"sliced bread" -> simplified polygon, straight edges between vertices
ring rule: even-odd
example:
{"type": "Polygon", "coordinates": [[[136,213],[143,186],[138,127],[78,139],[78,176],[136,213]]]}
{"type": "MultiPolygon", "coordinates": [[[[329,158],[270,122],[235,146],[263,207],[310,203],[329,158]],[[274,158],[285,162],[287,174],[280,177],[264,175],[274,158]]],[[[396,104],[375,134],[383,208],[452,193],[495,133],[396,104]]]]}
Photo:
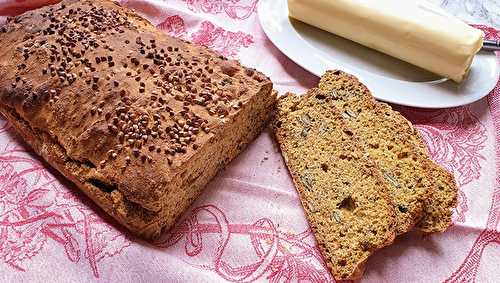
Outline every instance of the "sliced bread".
{"type": "Polygon", "coordinates": [[[409,137],[417,133],[405,118],[385,104],[378,104],[370,93],[368,89],[353,76],[339,71],[329,71],[322,78],[319,85],[320,89],[331,97],[336,108],[341,111],[346,123],[359,138],[366,148],[371,158],[377,163],[389,185],[390,192],[397,216],[398,223],[397,228],[398,235],[407,232],[418,223],[423,216],[425,200],[429,198],[432,192],[432,186],[429,161],[425,156],[408,141],[409,137]]]}
{"type": "Polygon", "coordinates": [[[406,232],[414,226],[425,232],[437,232],[446,230],[451,223],[452,210],[456,205],[457,188],[452,175],[431,160],[424,144],[418,132],[409,121],[385,103],[376,102],[368,89],[353,76],[340,71],[329,71],[321,79],[319,88],[334,98],[336,108],[342,112],[347,124],[365,145],[370,155],[382,170],[385,178],[390,185],[391,193],[398,217],[398,234],[406,232]]]}
{"type": "MultiPolygon", "coordinates": [[[[425,205],[425,212],[423,217],[416,226],[416,229],[426,233],[445,232],[452,224],[453,209],[458,205],[458,188],[453,174],[440,165],[433,161],[431,165],[431,169],[432,179],[434,183],[432,197],[426,200],[425,205]]],[[[430,158],[427,147],[420,135],[412,135],[409,139],[422,153],[430,158]]]]}
{"type": "Polygon", "coordinates": [[[395,237],[396,221],[394,210],[388,194],[388,188],[382,175],[375,163],[371,160],[353,132],[346,125],[340,113],[334,109],[334,101],[317,89],[312,89],[305,95],[300,97],[292,94],[287,94],[279,99],[277,113],[273,126],[285,160],[297,189],[311,227],[314,232],[320,249],[330,270],[336,279],[342,280],[359,278],[363,271],[364,263],[373,252],[391,243],[395,237]]]}
{"type": "Polygon", "coordinates": [[[434,163],[433,165],[432,176],[435,184],[434,189],[433,197],[427,200],[425,208],[425,214],[421,221],[417,224],[416,228],[421,231],[426,233],[445,232],[452,224],[452,218],[453,210],[457,205],[457,188],[454,177],[451,173],[438,164],[434,163]]]}

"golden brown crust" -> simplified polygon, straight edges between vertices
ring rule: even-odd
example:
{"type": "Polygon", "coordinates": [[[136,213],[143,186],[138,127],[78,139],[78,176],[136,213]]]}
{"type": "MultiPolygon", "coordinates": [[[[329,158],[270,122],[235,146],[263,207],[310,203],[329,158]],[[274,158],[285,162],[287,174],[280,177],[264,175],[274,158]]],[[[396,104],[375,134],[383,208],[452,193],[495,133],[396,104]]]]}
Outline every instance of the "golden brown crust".
{"type": "Polygon", "coordinates": [[[18,129],[24,127],[27,140],[38,152],[122,223],[137,233],[157,222],[169,226],[199,193],[202,187],[254,137],[270,117],[275,99],[270,80],[257,71],[243,67],[236,61],[229,60],[210,50],[163,34],[143,18],[111,1],[78,1],[66,0],[57,5],[45,7],[14,18],[0,32],[0,109],[18,129]],[[235,149],[225,153],[216,151],[220,145],[235,149]],[[133,213],[137,214],[137,222],[127,224],[133,213]],[[247,132],[240,130],[248,128],[252,121],[255,130],[247,132]],[[224,139],[228,132],[234,133],[231,139],[224,139]],[[212,156],[211,162],[204,164],[206,156],[212,156]]]}

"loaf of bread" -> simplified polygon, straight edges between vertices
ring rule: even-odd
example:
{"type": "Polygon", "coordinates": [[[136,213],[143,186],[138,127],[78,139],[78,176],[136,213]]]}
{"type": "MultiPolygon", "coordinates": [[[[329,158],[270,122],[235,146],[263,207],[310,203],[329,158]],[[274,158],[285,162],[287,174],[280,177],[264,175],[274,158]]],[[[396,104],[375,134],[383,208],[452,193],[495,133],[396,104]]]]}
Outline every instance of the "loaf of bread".
{"type": "Polygon", "coordinates": [[[356,136],[346,125],[340,112],[336,110],[333,98],[314,88],[301,97],[289,93],[278,100],[278,110],[273,126],[285,160],[297,189],[311,227],[315,234],[320,250],[324,257],[327,265],[337,280],[358,279],[362,274],[365,262],[374,251],[391,243],[396,235],[396,221],[395,212],[389,196],[388,188],[382,174],[374,162],[369,157],[356,136]]]}
{"type": "Polygon", "coordinates": [[[208,49],[165,35],[140,16],[114,2],[106,0],[78,1],[66,0],[57,5],[50,6],[12,18],[0,31],[0,110],[25,141],[52,166],[72,182],[102,208],[134,233],[148,239],[157,237],[163,229],[168,229],[201,192],[203,187],[265,127],[274,109],[276,97],[269,79],[257,71],[247,68],[208,49]]]}
{"type": "Polygon", "coordinates": [[[333,97],[336,108],[343,112],[346,123],[360,139],[367,149],[370,155],[383,171],[385,177],[389,184],[392,197],[398,217],[398,234],[409,231],[414,226],[425,232],[444,232],[451,224],[452,209],[456,206],[457,187],[451,174],[432,161],[418,132],[409,121],[387,104],[375,101],[369,90],[353,76],[339,71],[328,71],[321,79],[319,86],[321,90],[333,97]]]}

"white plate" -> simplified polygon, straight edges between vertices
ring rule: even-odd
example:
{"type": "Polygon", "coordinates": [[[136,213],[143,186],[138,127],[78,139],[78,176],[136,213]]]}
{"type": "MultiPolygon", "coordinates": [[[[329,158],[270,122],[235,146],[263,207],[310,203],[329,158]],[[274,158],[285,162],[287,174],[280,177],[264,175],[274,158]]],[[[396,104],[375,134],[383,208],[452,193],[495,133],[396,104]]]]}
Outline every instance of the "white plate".
{"type": "Polygon", "coordinates": [[[259,18],[263,29],[268,37],[282,52],[299,65],[316,75],[321,76],[326,70],[337,69],[345,71],[356,76],[369,87],[375,97],[380,100],[397,104],[425,108],[443,108],[459,106],[474,102],[486,96],[496,85],[500,72],[496,57],[493,52],[481,52],[475,57],[469,77],[461,85],[445,79],[407,63],[332,34],[295,20],[289,18],[287,0],[259,0],[258,12],[259,18]]]}

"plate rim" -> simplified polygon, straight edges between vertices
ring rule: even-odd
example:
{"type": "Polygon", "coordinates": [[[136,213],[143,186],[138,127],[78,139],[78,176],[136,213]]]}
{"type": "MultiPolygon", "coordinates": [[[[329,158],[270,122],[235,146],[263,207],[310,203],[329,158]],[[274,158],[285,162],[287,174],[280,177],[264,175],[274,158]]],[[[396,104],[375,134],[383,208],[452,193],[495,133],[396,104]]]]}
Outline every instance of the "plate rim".
{"type": "MultiPolygon", "coordinates": [[[[393,84],[395,88],[417,87],[425,91],[425,89],[440,93],[434,87],[448,80],[442,79],[436,81],[422,82],[409,82],[383,76],[379,74],[348,66],[342,65],[342,63],[335,62],[336,67],[312,67],[308,64],[304,63],[302,59],[297,58],[297,54],[282,47],[280,43],[270,35],[269,26],[263,22],[268,19],[264,18],[264,14],[270,14],[263,9],[272,3],[278,5],[287,7],[287,0],[260,0],[257,7],[257,12],[260,25],[266,36],[273,44],[282,53],[295,63],[316,76],[320,77],[327,69],[338,69],[351,74],[355,76],[372,91],[374,88],[373,84],[374,79],[380,80],[384,80],[393,84]],[[325,69],[323,72],[317,69],[325,69]]],[[[372,95],[378,100],[404,106],[431,109],[438,109],[458,107],[473,103],[482,99],[491,93],[498,83],[500,75],[500,69],[496,55],[492,52],[487,54],[483,52],[475,56],[490,56],[495,58],[497,64],[495,69],[497,81],[492,80],[486,88],[488,91],[484,93],[468,94],[461,98],[455,103],[415,103],[415,102],[393,99],[387,96],[381,96],[377,92],[371,91],[372,95]]],[[[307,50],[313,50],[322,54],[326,52],[313,46],[306,40],[297,32],[289,21],[287,21],[289,29],[295,33],[295,37],[307,46],[307,50]]],[[[319,58],[325,60],[332,61],[328,58],[319,58]]]]}

